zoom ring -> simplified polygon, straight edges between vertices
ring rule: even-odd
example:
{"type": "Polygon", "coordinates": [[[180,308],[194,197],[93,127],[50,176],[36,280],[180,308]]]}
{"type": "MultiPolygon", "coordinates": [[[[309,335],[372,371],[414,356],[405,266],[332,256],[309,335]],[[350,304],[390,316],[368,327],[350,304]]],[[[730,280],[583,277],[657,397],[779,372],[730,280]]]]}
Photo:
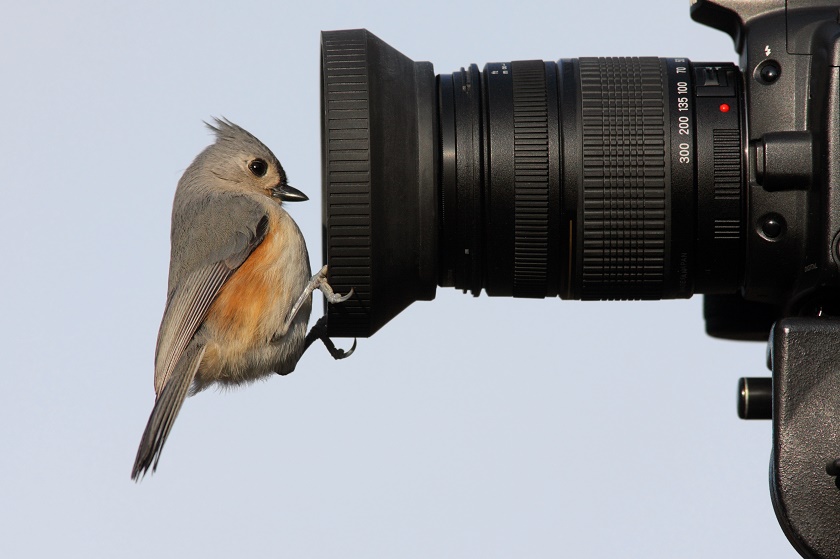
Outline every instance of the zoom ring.
{"type": "Polygon", "coordinates": [[[582,236],[582,251],[580,255],[581,299],[659,299],[663,293],[668,218],[665,147],[666,143],[664,80],[661,62],[656,58],[580,58],[581,99],[583,122],[583,148],[582,223],[578,233],[582,236]]]}

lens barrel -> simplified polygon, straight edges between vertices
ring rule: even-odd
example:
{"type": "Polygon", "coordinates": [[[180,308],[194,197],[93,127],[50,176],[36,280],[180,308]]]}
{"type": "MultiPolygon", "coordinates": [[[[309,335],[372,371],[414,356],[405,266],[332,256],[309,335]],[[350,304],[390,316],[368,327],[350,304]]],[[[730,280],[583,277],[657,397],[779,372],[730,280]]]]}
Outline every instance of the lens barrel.
{"type": "Polygon", "coordinates": [[[434,78],[430,63],[414,63],[363,29],[325,33],[322,40],[325,258],[330,267],[330,281],[339,292],[354,287],[360,296],[347,304],[327,307],[329,335],[368,336],[414,300],[433,298],[435,285],[455,287],[478,295],[588,299],[653,299],[689,297],[695,293],[734,293],[742,283],[745,233],[743,99],[738,68],[731,64],[693,64],[685,59],[639,58],[590,58],[489,63],[480,71],[476,65],[434,78]]]}

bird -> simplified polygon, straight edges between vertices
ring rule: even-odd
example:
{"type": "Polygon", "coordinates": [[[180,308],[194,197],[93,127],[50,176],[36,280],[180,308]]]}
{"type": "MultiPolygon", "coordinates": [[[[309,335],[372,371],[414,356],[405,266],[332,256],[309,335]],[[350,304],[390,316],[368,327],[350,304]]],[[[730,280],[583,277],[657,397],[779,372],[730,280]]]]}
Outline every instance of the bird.
{"type": "Polygon", "coordinates": [[[307,196],[289,184],[283,168],[273,153],[257,137],[225,118],[215,118],[213,124],[205,123],[215,135],[215,141],[198,155],[179,180],[173,202],[171,230],[171,253],[166,304],[156,344],[154,377],[155,401],[138,449],[131,476],[136,481],[157,468],[160,454],[186,397],[214,385],[225,387],[247,384],[275,373],[282,375],[291,374],[305,349],[316,339],[323,340],[336,359],[349,355],[329,344],[322,323],[307,336],[306,332],[311,310],[311,293],[319,288],[329,303],[341,303],[354,294],[335,295],[327,280],[327,266],[312,276],[306,244],[299,228],[284,207],[288,203],[308,200],[307,196]]]}

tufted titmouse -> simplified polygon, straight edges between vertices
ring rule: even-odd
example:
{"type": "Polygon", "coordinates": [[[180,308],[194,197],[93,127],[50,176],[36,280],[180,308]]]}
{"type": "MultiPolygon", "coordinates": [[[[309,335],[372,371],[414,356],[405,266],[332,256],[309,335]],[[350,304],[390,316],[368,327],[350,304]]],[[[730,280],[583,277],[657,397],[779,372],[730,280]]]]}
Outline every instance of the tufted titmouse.
{"type": "MultiPolygon", "coordinates": [[[[335,295],[326,280],[326,266],[312,278],[306,245],[298,226],[282,207],[284,202],[308,200],[303,193],[288,185],[284,170],[272,152],[255,137],[230,121],[217,119],[210,127],[215,133],[217,141],[199,154],[180,179],[175,195],[172,214],[171,255],[167,301],[157,341],[155,364],[155,404],[141,440],[131,477],[135,480],[156,467],[164,444],[188,392],[193,395],[214,383],[225,386],[247,383],[276,372],[282,375],[292,372],[305,349],[314,338],[306,336],[313,290],[320,289],[330,303],[342,302],[353,294],[335,295]]],[[[333,356],[339,358],[345,355],[332,349],[333,356]]],[[[321,332],[313,335],[329,342],[321,332]]]]}

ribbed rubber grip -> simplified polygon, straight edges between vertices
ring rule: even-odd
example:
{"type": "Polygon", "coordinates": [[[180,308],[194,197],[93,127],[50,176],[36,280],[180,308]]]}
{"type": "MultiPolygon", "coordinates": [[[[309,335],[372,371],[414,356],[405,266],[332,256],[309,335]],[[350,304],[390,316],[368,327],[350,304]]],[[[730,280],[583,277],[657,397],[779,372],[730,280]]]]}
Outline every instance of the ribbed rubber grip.
{"type": "Polygon", "coordinates": [[[663,289],[669,220],[666,198],[666,113],[663,67],[659,58],[580,58],[581,99],[583,122],[583,166],[582,208],[581,299],[661,299],[663,289]]]}
{"type": "Polygon", "coordinates": [[[742,188],[741,163],[742,156],[740,130],[736,129],[714,129],[713,134],[714,187],[714,195],[717,200],[735,200],[740,201],[742,188]]]}
{"type": "Polygon", "coordinates": [[[339,34],[323,33],[323,96],[326,119],[324,126],[325,154],[327,174],[325,178],[326,242],[331,265],[330,280],[332,286],[337,292],[344,293],[353,288],[357,299],[343,306],[343,313],[330,316],[331,327],[340,332],[346,327],[341,323],[356,324],[362,322],[361,330],[369,328],[368,324],[371,290],[371,219],[369,98],[366,53],[366,37],[362,31],[354,35],[347,33],[339,34]]]}

